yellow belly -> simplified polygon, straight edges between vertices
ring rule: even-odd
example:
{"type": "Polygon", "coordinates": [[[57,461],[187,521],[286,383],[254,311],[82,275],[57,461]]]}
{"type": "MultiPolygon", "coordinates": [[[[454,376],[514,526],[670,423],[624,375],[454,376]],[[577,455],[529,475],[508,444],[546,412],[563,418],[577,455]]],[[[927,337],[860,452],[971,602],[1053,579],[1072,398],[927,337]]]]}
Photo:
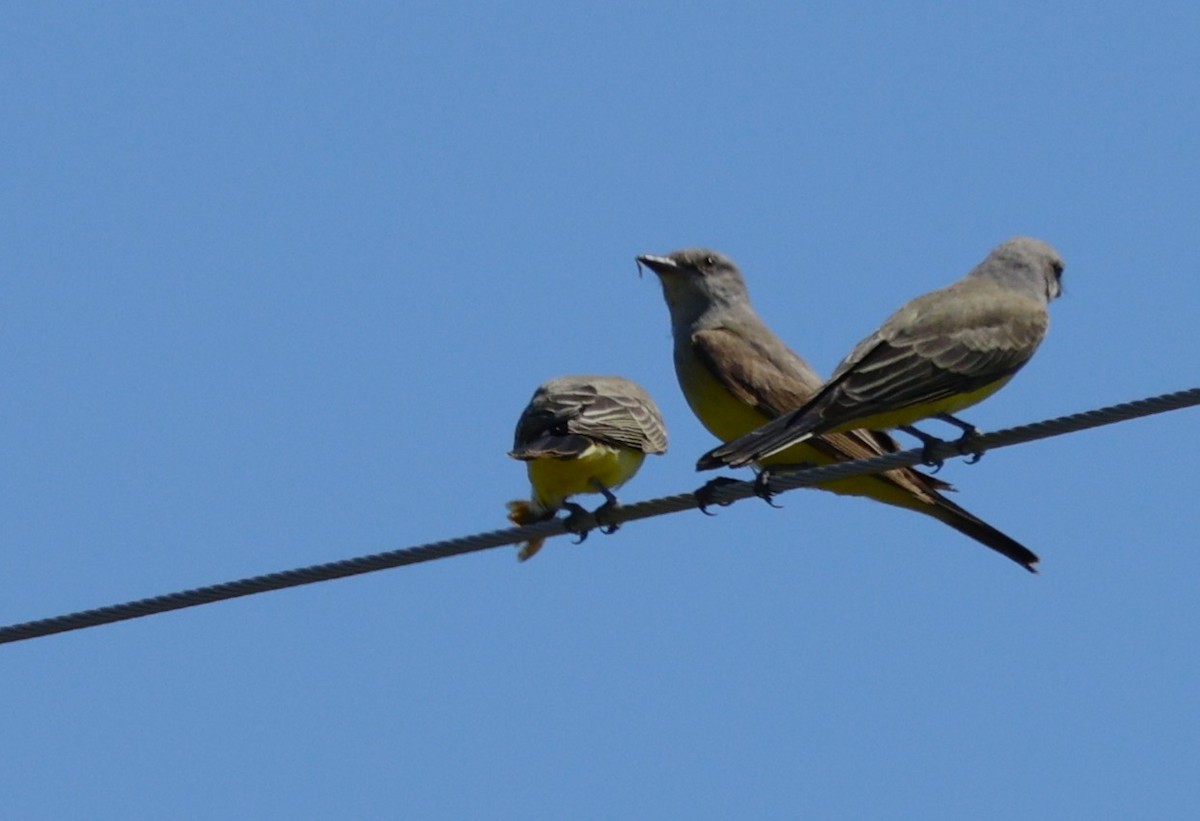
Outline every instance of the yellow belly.
{"type": "MultiPolygon", "coordinates": [[[[734,396],[701,364],[697,363],[695,367],[680,375],[681,387],[691,409],[707,430],[723,442],[728,442],[762,426],[772,418],[734,396]]],[[[827,464],[834,461],[806,443],[802,443],[764,460],[766,464],[827,464]]]]}
{"type": "Polygon", "coordinates": [[[850,423],[834,427],[831,431],[838,432],[862,428],[881,430],[888,430],[911,424],[939,413],[955,414],[959,411],[972,406],[987,398],[1004,386],[1013,376],[1011,374],[972,392],[959,394],[936,401],[892,411],[888,411],[857,419],[850,423]]]}
{"type": "Polygon", "coordinates": [[[634,475],[642,464],[645,454],[635,449],[594,444],[581,457],[570,459],[537,459],[527,462],[527,470],[535,501],[544,509],[557,509],[567,497],[577,494],[598,492],[592,479],[599,482],[609,489],[616,489],[634,475]]]}
{"type": "MultiPolygon", "coordinates": [[[[738,438],[763,425],[772,418],[734,396],[700,363],[696,362],[695,367],[677,370],[682,390],[691,409],[704,426],[715,436],[725,442],[738,438]]],[[[844,495],[862,496],[909,509],[927,512],[928,503],[918,499],[910,492],[879,476],[861,476],[820,484],[820,489],[844,495]]],[[[761,464],[768,467],[807,465],[821,466],[840,461],[815,448],[808,442],[802,442],[764,459],[761,464]]]]}

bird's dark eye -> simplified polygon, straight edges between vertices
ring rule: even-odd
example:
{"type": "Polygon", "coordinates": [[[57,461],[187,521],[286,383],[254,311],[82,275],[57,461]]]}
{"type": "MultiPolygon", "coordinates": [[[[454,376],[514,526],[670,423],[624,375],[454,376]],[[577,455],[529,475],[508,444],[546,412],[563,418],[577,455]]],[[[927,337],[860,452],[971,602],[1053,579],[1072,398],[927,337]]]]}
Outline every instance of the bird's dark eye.
{"type": "Polygon", "coordinates": [[[1064,269],[1064,265],[1061,261],[1056,261],[1052,263],[1053,272],[1056,279],[1061,279],[1064,269]]]}
{"type": "Polygon", "coordinates": [[[716,258],[710,255],[704,259],[704,263],[709,266],[714,266],[716,263],[716,258]]]}

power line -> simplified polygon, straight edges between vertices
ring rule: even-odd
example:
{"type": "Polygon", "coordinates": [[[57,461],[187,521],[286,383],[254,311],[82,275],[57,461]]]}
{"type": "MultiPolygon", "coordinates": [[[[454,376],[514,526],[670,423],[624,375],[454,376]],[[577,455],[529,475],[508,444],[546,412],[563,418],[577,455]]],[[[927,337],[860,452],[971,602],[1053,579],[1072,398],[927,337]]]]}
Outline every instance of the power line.
{"type": "MultiPolygon", "coordinates": [[[[503,529],[349,559],[242,579],[13,625],[0,628],[0,645],[246,596],[486,550],[539,537],[550,538],[568,532],[563,520],[558,519],[527,526],[503,529]]],[[[1200,405],[1199,387],[978,435],[972,442],[973,449],[992,450],[1179,409],[1200,405]]],[[[927,450],[920,448],[772,476],[769,484],[772,492],[783,492],[839,479],[915,465],[927,458],[943,459],[962,455],[954,442],[942,442],[927,450]]],[[[618,507],[609,517],[618,524],[697,508],[699,504],[692,491],[618,507]]],[[[713,500],[724,505],[756,495],[753,480],[726,485],[714,491],[713,500]]],[[[586,516],[582,524],[594,527],[595,521],[586,516]]]]}

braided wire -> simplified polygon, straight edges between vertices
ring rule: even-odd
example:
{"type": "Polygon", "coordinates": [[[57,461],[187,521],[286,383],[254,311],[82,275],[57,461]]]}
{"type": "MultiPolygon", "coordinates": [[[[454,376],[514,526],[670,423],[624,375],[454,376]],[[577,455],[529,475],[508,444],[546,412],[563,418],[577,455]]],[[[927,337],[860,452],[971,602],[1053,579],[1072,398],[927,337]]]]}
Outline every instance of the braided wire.
{"type": "MultiPolygon", "coordinates": [[[[520,543],[533,538],[551,538],[569,532],[565,520],[558,519],[527,526],[508,528],[338,561],[278,572],[37,620],[0,627],[0,644],[9,643],[112,623],[230,599],[430,561],[520,543]]],[[[973,437],[970,448],[979,451],[1006,447],[1175,410],[1200,405],[1200,387],[1027,424],[973,437]]],[[[964,455],[955,442],[940,442],[932,446],[771,476],[769,490],[779,492],[921,463],[925,459],[941,459],[964,455]]],[[[616,524],[698,508],[700,502],[691,491],[619,507],[606,519],[616,524]]],[[[712,493],[713,502],[724,505],[755,495],[754,481],[725,484],[712,493]]],[[[596,527],[595,518],[584,514],[576,520],[575,527],[596,527]]]]}

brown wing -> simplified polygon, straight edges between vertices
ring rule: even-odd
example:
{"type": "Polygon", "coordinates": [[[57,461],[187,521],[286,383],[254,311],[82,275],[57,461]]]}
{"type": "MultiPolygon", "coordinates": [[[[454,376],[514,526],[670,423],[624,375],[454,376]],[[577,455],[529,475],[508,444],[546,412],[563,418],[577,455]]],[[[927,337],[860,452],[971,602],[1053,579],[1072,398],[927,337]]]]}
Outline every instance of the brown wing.
{"type": "Polygon", "coordinates": [[[563,458],[579,455],[593,442],[630,447],[654,454],[666,452],[667,435],[660,411],[646,392],[638,385],[620,377],[580,376],[551,380],[540,387],[519,419],[514,438],[513,458],[528,459],[544,456],[563,458]]]}
{"type": "Polygon", "coordinates": [[[651,454],[661,454],[667,450],[668,440],[664,421],[657,406],[645,390],[635,383],[619,377],[593,378],[591,385],[596,391],[594,396],[569,423],[570,430],[601,442],[624,445],[651,454]]]}
{"type": "MultiPolygon", "coordinates": [[[[821,380],[810,367],[763,326],[768,342],[756,346],[730,329],[705,330],[693,335],[693,350],[704,366],[736,397],[771,417],[779,417],[801,406],[815,394],[821,380]]],[[[903,468],[876,474],[873,478],[881,483],[898,488],[923,504],[915,507],[1031,570],[1039,558],[1018,542],[942,496],[938,491],[954,491],[949,484],[910,468],[903,468]]],[[[898,451],[900,447],[890,435],[881,431],[855,430],[848,432],[813,436],[808,443],[835,461],[859,459],[898,451]]]]}
{"type": "Polygon", "coordinates": [[[768,341],[756,343],[732,329],[720,328],[698,331],[692,335],[692,349],[703,366],[728,390],[738,399],[772,418],[800,407],[816,392],[822,381],[806,362],[775,338],[764,326],[768,341]]]}
{"type": "Polygon", "coordinates": [[[834,426],[848,420],[884,411],[921,405],[979,389],[1016,372],[1031,358],[1046,334],[1048,319],[1044,306],[1022,296],[991,291],[970,295],[982,285],[966,281],[920,298],[905,306],[862,343],[841,363],[813,405],[822,423],[834,426]]]}
{"type": "MultiPolygon", "coordinates": [[[[760,410],[764,415],[774,418],[801,407],[815,392],[821,380],[807,363],[780,342],[776,345],[756,345],[730,329],[721,328],[697,332],[693,336],[693,349],[704,366],[738,399],[760,410]]],[[[899,447],[893,438],[884,432],[857,430],[844,433],[815,437],[810,444],[836,461],[860,459],[897,451],[899,447]]],[[[949,484],[912,470],[891,471],[878,477],[883,481],[902,486],[911,493],[920,494],[936,489],[952,490],[949,484]]]]}
{"type": "Polygon", "coordinates": [[[1044,337],[1049,320],[1043,306],[1023,296],[1004,292],[962,293],[964,284],[987,288],[976,283],[960,283],[909,302],[863,342],[839,365],[831,379],[802,407],[702,456],[701,463],[710,468],[722,464],[743,465],[789,445],[814,431],[824,430],[879,413],[922,405],[961,394],[970,393],[1016,372],[1030,359],[1044,337]]]}

